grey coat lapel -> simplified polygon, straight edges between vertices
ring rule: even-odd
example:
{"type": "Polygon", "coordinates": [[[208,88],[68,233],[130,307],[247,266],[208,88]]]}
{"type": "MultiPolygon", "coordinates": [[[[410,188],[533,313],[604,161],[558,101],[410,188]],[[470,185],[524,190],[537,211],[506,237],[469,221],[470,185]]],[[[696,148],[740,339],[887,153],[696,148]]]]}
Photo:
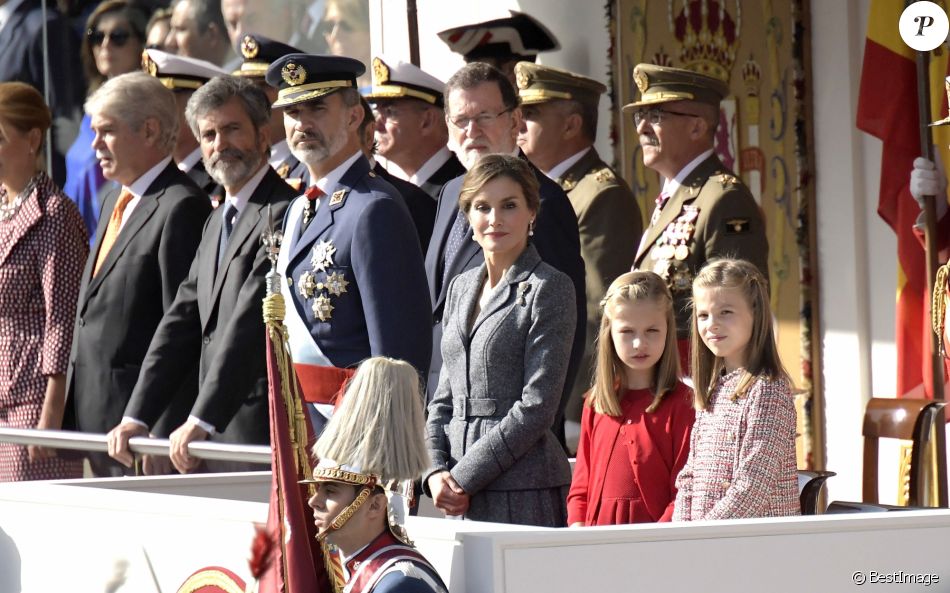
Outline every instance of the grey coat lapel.
{"type": "MultiPolygon", "coordinates": [[[[532,288],[526,283],[522,285],[541,261],[540,257],[534,247],[529,245],[506,273],[504,278],[500,281],[503,285],[494,292],[472,325],[471,335],[474,335],[481,325],[504,306],[510,306],[515,303],[522,293],[527,294],[532,288]]],[[[475,292],[477,299],[481,291],[477,289],[469,292],[475,292]]],[[[481,270],[485,269],[484,263],[481,270]]]]}

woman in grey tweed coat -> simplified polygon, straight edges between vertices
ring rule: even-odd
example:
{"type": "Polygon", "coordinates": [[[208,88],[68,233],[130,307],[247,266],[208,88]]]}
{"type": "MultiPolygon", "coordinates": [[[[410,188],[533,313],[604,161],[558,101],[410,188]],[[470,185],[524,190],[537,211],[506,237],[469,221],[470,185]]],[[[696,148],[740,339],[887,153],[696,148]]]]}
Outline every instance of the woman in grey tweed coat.
{"type": "Polygon", "coordinates": [[[526,162],[508,155],[487,155],[465,176],[458,204],[472,226],[474,238],[483,249],[486,264],[457,276],[448,288],[441,345],[444,365],[436,392],[429,406],[426,434],[433,465],[423,484],[442,512],[474,520],[545,526],[564,526],[566,519],[566,496],[571,477],[568,460],[551,430],[564,382],[576,319],[574,290],[570,278],[542,261],[528,239],[539,207],[538,182],[526,162]]]}

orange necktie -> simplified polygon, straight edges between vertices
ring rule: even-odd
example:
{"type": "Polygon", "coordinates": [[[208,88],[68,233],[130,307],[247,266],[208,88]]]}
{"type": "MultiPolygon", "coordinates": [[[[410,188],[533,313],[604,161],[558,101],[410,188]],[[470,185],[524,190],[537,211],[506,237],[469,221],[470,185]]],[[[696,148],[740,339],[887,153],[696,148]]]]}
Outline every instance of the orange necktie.
{"type": "Polygon", "coordinates": [[[122,221],[123,215],[127,206],[134,196],[128,189],[123,188],[119,196],[108,223],[97,257],[93,273],[93,277],[97,274],[103,262],[114,244],[119,233],[122,221]]]}

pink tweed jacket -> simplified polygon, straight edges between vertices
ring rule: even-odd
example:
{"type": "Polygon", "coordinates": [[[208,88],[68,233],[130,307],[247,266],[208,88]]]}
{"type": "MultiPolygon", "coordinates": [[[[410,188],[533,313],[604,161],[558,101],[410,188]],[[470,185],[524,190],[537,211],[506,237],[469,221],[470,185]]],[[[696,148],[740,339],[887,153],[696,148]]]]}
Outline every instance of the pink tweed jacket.
{"type": "Polygon", "coordinates": [[[673,520],[682,521],[787,516],[800,514],[797,485],[797,470],[795,449],[796,413],[787,381],[758,377],[745,395],[733,401],[733,393],[744,371],[740,369],[723,376],[714,390],[706,410],[698,411],[692,433],[689,457],[676,482],[677,492],[673,520]]]}

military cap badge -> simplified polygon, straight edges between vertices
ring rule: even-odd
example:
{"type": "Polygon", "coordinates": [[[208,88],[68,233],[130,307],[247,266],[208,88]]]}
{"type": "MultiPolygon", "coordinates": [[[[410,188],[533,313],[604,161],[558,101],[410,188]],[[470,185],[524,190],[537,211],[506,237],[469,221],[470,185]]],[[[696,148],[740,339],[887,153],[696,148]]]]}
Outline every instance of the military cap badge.
{"type": "Polygon", "coordinates": [[[252,35],[246,35],[242,42],[241,48],[242,56],[246,59],[252,59],[256,57],[260,50],[260,46],[257,40],[252,35]]]}
{"type": "Polygon", "coordinates": [[[390,72],[388,67],[379,57],[375,57],[372,64],[373,70],[374,84],[378,85],[382,85],[389,82],[390,72]]]}
{"type": "Polygon", "coordinates": [[[647,76],[641,69],[637,68],[634,71],[634,80],[637,86],[641,93],[645,92],[649,85],[649,81],[647,76]]]}
{"type": "Polygon", "coordinates": [[[532,82],[532,78],[525,69],[519,68],[516,72],[516,82],[519,89],[525,89],[529,87],[532,82]]]}
{"type": "Polygon", "coordinates": [[[142,67],[143,71],[154,77],[158,75],[158,66],[156,62],[152,59],[147,50],[142,52],[142,67]]]}
{"type": "Polygon", "coordinates": [[[307,72],[303,66],[289,61],[281,70],[281,76],[286,83],[291,86],[296,86],[302,84],[306,81],[307,72]]]}

